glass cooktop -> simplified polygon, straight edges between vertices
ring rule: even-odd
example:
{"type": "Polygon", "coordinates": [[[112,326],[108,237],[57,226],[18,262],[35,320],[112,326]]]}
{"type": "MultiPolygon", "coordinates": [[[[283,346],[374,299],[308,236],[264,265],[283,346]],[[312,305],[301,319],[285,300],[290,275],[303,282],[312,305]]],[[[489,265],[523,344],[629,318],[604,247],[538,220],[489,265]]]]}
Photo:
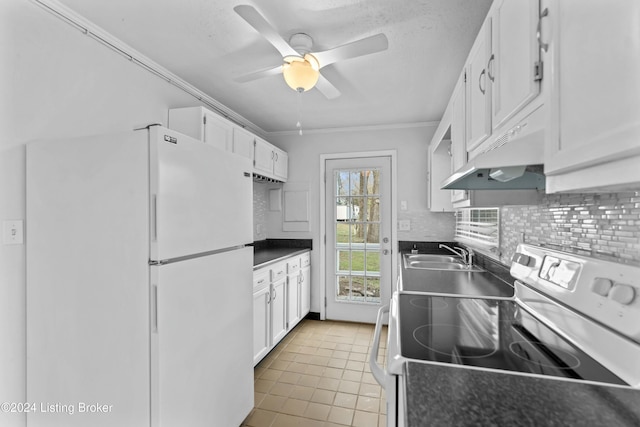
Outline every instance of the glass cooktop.
{"type": "Polygon", "coordinates": [[[513,301],[470,298],[399,294],[400,352],[406,358],[512,371],[579,379],[622,385],[626,383],[579,349],[565,340],[513,301]]]}

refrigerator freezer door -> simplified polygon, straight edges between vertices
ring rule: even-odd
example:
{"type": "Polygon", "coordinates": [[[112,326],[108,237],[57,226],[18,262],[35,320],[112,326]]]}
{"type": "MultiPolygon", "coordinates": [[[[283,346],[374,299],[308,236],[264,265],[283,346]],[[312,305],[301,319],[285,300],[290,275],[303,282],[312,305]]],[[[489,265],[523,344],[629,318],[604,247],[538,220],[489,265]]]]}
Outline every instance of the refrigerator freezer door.
{"type": "Polygon", "coordinates": [[[156,126],[150,128],[151,177],[150,181],[151,193],[151,260],[164,260],[246,244],[253,242],[252,219],[252,165],[249,159],[216,148],[163,127],[156,126]]]}
{"type": "Polygon", "coordinates": [[[37,411],[27,413],[28,426],[141,426],[150,424],[149,306],[147,137],[129,132],[122,135],[40,142],[27,145],[27,289],[27,401],[37,403],[37,411]],[[107,412],[82,411],[81,403],[107,405],[107,412]]]}
{"type": "Polygon", "coordinates": [[[252,306],[252,247],[151,267],[152,295],[157,294],[157,311],[151,308],[152,331],[157,321],[157,331],[152,333],[152,426],[239,426],[253,407],[252,306]]]}

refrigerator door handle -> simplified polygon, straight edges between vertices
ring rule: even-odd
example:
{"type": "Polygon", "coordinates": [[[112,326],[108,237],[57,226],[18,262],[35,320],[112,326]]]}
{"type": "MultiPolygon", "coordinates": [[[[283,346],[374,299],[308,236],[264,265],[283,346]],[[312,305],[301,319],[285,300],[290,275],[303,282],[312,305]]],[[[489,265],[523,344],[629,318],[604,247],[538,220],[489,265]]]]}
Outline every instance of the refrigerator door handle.
{"type": "Polygon", "coordinates": [[[157,233],[158,229],[157,224],[157,194],[153,194],[152,197],[151,215],[152,229],[152,241],[157,241],[157,233]]]}
{"type": "Polygon", "coordinates": [[[158,285],[152,285],[152,292],[151,299],[152,297],[151,306],[151,311],[152,329],[152,333],[158,333],[158,285]]]}

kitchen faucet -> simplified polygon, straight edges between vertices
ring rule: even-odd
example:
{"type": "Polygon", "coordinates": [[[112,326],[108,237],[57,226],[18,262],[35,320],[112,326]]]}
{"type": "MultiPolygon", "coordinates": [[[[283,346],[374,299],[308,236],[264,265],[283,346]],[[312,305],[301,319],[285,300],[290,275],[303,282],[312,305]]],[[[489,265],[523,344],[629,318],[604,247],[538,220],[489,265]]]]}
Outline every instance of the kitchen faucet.
{"type": "Polygon", "coordinates": [[[470,248],[466,250],[462,248],[455,246],[457,247],[452,248],[444,244],[439,244],[440,249],[444,248],[461,257],[466,264],[467,268],[471,268],[473,263],[473,258],[474,252],[470,248]]]}

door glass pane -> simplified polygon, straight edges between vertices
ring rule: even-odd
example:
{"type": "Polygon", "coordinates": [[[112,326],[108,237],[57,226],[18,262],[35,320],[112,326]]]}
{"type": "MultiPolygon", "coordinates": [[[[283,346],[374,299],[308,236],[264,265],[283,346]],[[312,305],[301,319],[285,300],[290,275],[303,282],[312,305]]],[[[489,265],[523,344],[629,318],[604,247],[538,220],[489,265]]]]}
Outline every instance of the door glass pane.
{"type": "Polygon", "coordinates": [[[350,238],[352,224],[345,223],[336,223],[336,240],[337,244],[344,244],[344,243],[348,244],[350,241],[349,236],[350,238]]]}
{"type": "Polygon", "coordinates": [[[380,174],[381,170],[368,168],[359,170],[339,170],[334,172],[336,219],[335,217],[336,255],[336,301],[370,303],[380,304],[380,174]]]}

